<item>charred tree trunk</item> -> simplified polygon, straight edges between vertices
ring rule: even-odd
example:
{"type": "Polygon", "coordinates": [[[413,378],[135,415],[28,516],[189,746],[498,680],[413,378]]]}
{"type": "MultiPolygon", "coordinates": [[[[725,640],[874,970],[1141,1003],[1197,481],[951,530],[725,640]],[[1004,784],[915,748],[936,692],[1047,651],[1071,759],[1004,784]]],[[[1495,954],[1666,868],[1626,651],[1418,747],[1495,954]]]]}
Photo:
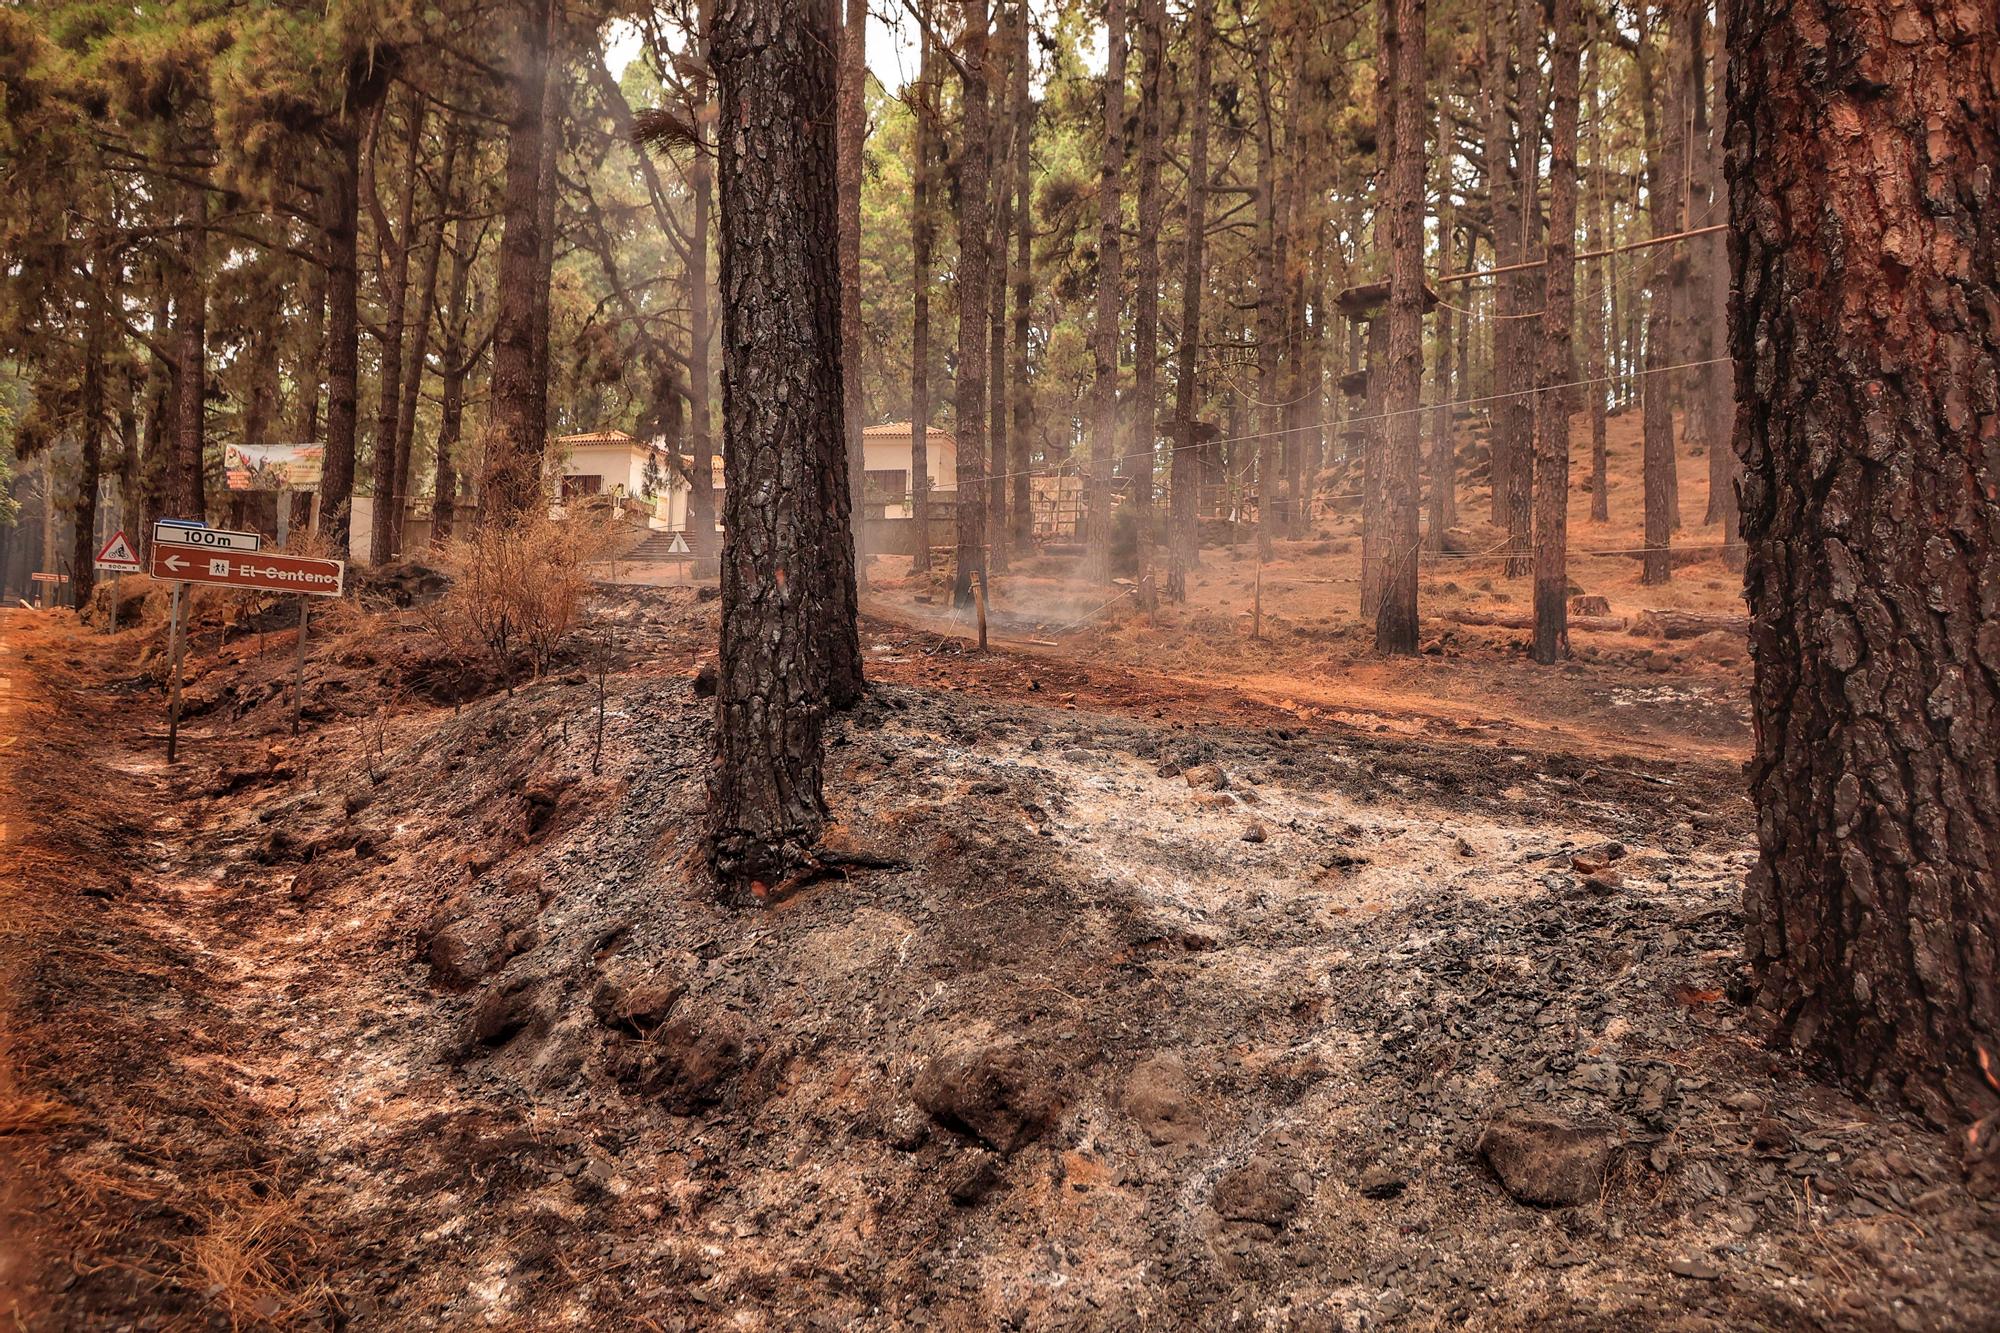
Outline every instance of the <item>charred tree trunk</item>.
{"type": "MultiPolygon", "coordinates": [[[[1607,376],[1606,355],[1607,329],[1605,309],[1606,289],[1604,259],[1587,260],[1585,279],[1586,386],[1591,436],[1591,521],[1608,522],[1607,376]]],[[[1592,108],[1588,119],[1592,190],[1585,223],[1586,249],[1595,251],[1608,246],[1608,228],[1603,224],[1607,176],[1602,147],[1599,62],[1595,40],[1589,43],[1587,84],[1592,108]]]]}
{"type": "MultiPolygon", "coordinates": [[[[1257,552],[1260,560],[1270,560],[1280,522],[1282,454],[1277,403],[1278,363],[1281,332],[1275,112],[1269,22],[1258,25],[1256,73],[1258,96],[1255,245],[1257,294],[1255,336],[1259,409],[1255,416],[1258,434],[1255,450],[1257,485],[1257,552]]],[[[1367,615],[1372,584],[1369,563],[1370,544],[1380,527],[1367,521],[1368,507],[1364,504],[1362,612],[1367,615]]]]}
{"type": "MultiPolygon", "coordinates": [[[[103,232],[98,233],[92,247],[88,307],[78,436],[80,457],[73,513],[73,533],[70,569],[73,605],[79,608],[87,606],[94,590],[98,480],[102,465],[102,447],[105,412],[104,362],[108,330],[108,315],[105,296],[112,286],[103,232]]],[[[52,513],[44,521],[53,522],[52,513]]]]}
{"type": "MultiPolygon", "coordinates": [[[[993,112],[989,142],[989,179],[992,201],[989,262],[988,399],[989,460],[987,494],[988,568],[1005,569],[1008,532],[1007,511],[1011,465],[1009,446],[1007,380],[1007,314],[1009,245],[1012,227],[1011,117],[1005,114],[1012,64],[1011,19],[1002,19],[997,9],[994,16],[995,37],[1003,39],[989,44],[988,83],[993,112]]],[[[1023,0],[1016,0],[1012,11],[1021,13],[1023,0]]]]}
{"type": "Polygon", "coordinates": [[[927,435],[932,410],[930,394],[930,295],[934,227],[931,192],[936,111],[932,41],[927,30],[921,38],[920,70],[915,96],[915,155],[911,219],[913,268],[911,385],[912,423],[911,505],[916,535],[912,560],[912,573],[927,573],[931,567],[931,545],[927,435]]]}
{"type": "Polygon", "coordinates": [[[1103,136],[1098,192],[1098,249],[1093,335],[1094,384],[1091,464],[1086,496],[1086,578],[1093,584],[1107,584],[1111,577],[1113,478],[1120,457],[1118,382],[1123,273],[1121,242],[1124,105],[1126,73],[1126,0],[1105,0],[1107,55],[1103,97],[1103,136]]]}
{"type": "Polygon", "coordinates": [[[1577,154],[1581,33],[1580,0],[1555,0],[1554,48],[1552,52],[1549,202],[1540,362],[1535,404],[1534,619],[1532,654],[1537,663],[1551,664],[1567,652],[1567,537],[1570,448],[1570,392],[1564,387],[1570,378],[1577,206],[1577,154]]]}
{"type": "Polygon", "coordinates": [[[302,313],[305,329],[294,373],[295,394],[291,432],[295,441],[302,443],[318,441],[321,421],[320,396],[325,364],[326,329],[328,297],[328,275],[325,257],[322,253],[315,262],[305,266],[305,294],[302,313]]]}
{"type": "Polygon", "coordinates": [[[391,550],[403,552],[404,525],[412,483],[415,424],[437,302],[437,287],[447,223],[443,214],[453,210],[452,202],[457,198],[456,171],[464,137],[462,126],[455,122],[447,132],[443,163],[436,196],[441,214],[431,230],[425,253],[415,318],[411,321],[402,377],[402,390],[396,432],[396,456],[392,509],[391,550]]]}
{"type": "Polygon", "coordinates": [[[864,150],[867,133],[866,103],[866,0],[845,0],[838,75],[838,170],[840,197],[839,257],[841,284],[841,338],[843,362],[843,416],[848,466],[848,496],[855,549],[850,556],[857,588],[866,584],[864,481],[861,298],[861,200],[864,150]]]}
{"type": "Polygon", "coordinates": [[[1193,89],[1189,105],[1190,131],[1184,230],[1181,325],[1178,344],[1175,425],[1170,484],[1172,512],[1167,589],[1168,600],[1183,602],[1187,596],[1187,571],[1197,563],[1199,496],[1202,472],[1196,423],[1202,298],[1205,281],[1204,251],[1207,207],[1211,24],[1205,4],[1194,5],[1188,18],[1193,49],[1193,89]]]}
{"type": "Polygon", "coordinates": [[[479,500],[481,522],[504,526],[517,521],[541,505],[543,494],[541,475],[545,445],[537,418],[537,405],[544,400],[535,386],[537,312],[542,308],[542,219],[541,196],[545,95],[549,69],[551,0],[514,0],[512,38],[506,63],[508,101],[506,154],[500,201],[502,229],[495,286],[496,318],[479,500]]]}
{"type": "MultiPolygon", "coordinates": [[[[1670,535],[1679,525],[1675,478],[1672,365],[1674,361],[1677,283],[1674,278],[1674,251],[1664,246],[1649,252],[1651,299],[1646,324],[1644,377],[1642,381],[1644,522],[1642,584],[1657,585],[1671,580],[1670,535]]],[[[1653,237],[1671,236],[1682,230],[1681,189],[1683,139],[1675,110],[1678,100],[1669,91],[1663,115],[1653,113],[1654,77],[1649,33],[1641,32],[1640,92],[1647,122],[1650,223],[1653,237]]],[[[1668,88],[1674,84],[1670,35],[1668,88]]]]}
{"type": "MultiPolygon", "coordinates": [[[[1366,353],[1368,423],[1363,442],[1359,613],[1364,622],[1377,619],[1387,570],[1388,491],[1386,483],[1392,421],[1388,415],[1388,327],[1385,311],[1376,308],[1369,317],[1366,353]]],[[[1389,183],[1396,170],[1397,97],[1394,2],[1376,4],[1376,150],[1378,179],[1382,182],[1382,205],[1376,209],[1373,238],[1377,255],[1386,255],[1392,269],[1395,261],[1392,223],[1396,214],[1389,183]]]]}
{"type": "MultiPolygon", "coordinates": [[[[1453,381],[1451,371],[1453,323],[1451,305],[1447,302],[1436,307],[1436,368],[1432,393],[1434,404],[1431,423],[1429,521],[1424,540],[1425,549],[1433,553],[1443,551],[1445,533],[1457,523],[1455,500],[1456,473],[1452,429],[1453,381]]],[[[1448,181],[1442,193],[1438,256],[1440,273],[1453,267],[1453,212],[1448,181]]],[[[1448,104],[1441,113],[1439,157],[1448,162],[1451,129],[1448,104]]]]}
{"type": "Polygon", "coordinates": [[[1152,561],[1155,454],[1158,436],[1158,351],[1160,264],[1159,237],[1164,209],[1160,185],[1162,157],[1162,101],[1166,50],[1164,0],[1139,0],[1138,12],[1142,65],[1136,195],[1137,245],[1134,269],[1134,356],[1132,468],[1134,515],[1142,557],[1142,572],[1150,574],[1152,561]]]}
{"type": "MultiPolygon", "coordinates": [[[[1484,142],[1485,174],[1495,267],[1503,269],[1521,261],[1518,194],[1511,184],[1512,133],[1505,90],[1506,46],[1496,31],[1497,25],[1490,17],[1485,20],[1481,95],[1486,115],[1484,142]]],[[[1518,385],[1515,350],[1522,322],[1515,318],[1517,288],[1505,274],[1493,280],[1489,392],[1497,394],[1518,385]]],[[[1513,422],[1503,401],[1488,408],[1489,476],[1489,520],[1497,526],[1506,527],[1509,472],[1517,453],[1509,433],[1513,422]]]]}
{"type": "Polygon", "coordinates": [[[408,142],[397,221],[392,227],[385,216],[375,186],[377,153],[372,152],[367,176],[371,212],[375,225],[379,276],[384,308],[372,467],[373,501],[370,530],[369,563],[380,565],[390,559],[395,528],[396,443],[401,404],[401,381],[411,245],[425,107],[422,96],[412,93],[407,125],[408,142]]]}
{"type": "Polygon", "coordinates": [[[1032,395],[1029,380],[1029,342],[1034,291],[1032,272],[1033,215],[1031,185],[1031,159],[1035,106],[1031,97],[1032,53],[1028,5],[1023,0],[1016,12],[1012,99],[1014,132],[1012,168],[1016,201],[1011,374],[1013,459],[1011,515],[1016,549],[1026,550],[1032,543],[1034,535],[1031,476],[1032,451],[1031,444],[1032,395]]]}
{"type": "Polygon", "coordinates": [[[1425,0],[1393,0],[1392,51],[1395,87],[1395,137],[1386,200],[1390,213],[1390,282],[1385,395],[1389,414],[1383,485],[1387,521],[1381,552],[1384,574],[1376,621],[1375,646],[1380,653],[1416,653],[1418,642],[1419,485],[1422,424],[1420,404],[1422,349],[1425,145],[1425,0]]]}
{"type": "MultiPolygon", "coordinates": [[[[1509,461],[1505,479],[1504,515],[1507,538],[1506,576],[1517,577],[1532,572],[1532,545],[1535,400],[1531,389],[1538,369],[1541,290],[1540,271],[1529,267],[1507,277],[1514,291],[1511,354],[1506,397],[1498,405],[1509,461]]],[[[1521,0],[1516,12],[1515,53],[1515,159],[1513,183],[1516,196],[1513,217],[1520,230],[1519,263],[1532,263],[1540,236],[1539,179],[1543,122],[1539,54],[1543,22],[1543,0],[1521,0]]]]}
{"type": "Polygon", "coordinates": [[[175,516],[198,520],[206,518],[204,464],[206,411],[207,188],[197,185],[188,187],[187,226],[179,288],[174,311],[177,338],[176,391],[177,416],[174,447],[170,461],[169,501],[175,516]]]}
{"type": "Polygon", "coordinates": [[[351,102],[344,117],[335,125],[330,146],[334,164],[326,179],[321,201],[328,271],[326,353],[327,433],[321,490],[320,529],[335,556],[346,556],[349,548],[351,502],[358,432],[359,265],[358,260],[360,122],[365,109],[351,102]]]}
{"type": "Polygon", "coordinates": [[[833,4],[790,5],[782,0],[724,0],[715,18],[713,47],[718,93],[726,459],[716,760],[708,783],[711,867],[728,890],[761,901],[779,896],[813,865],[812,852],[823,826],[822,729],[829,701],[825,644],[840,632],[827,621],[841,613],[816,569],[839,564],[851,547],[846,507],[836,501],[846,491],[836,129],[831,115],[838,68],[833,4]]]}
{"type": "Polygon", "coordinates": [[[2000,419],[2000,199],[1980,184],[2000,176],[2000,30],[1976,7],[1917,11],[1900,4],[1730,0],[1728,11],[1733,352],[1755,678],[1756,752],[1750,768],[1761,855],[1745,890],[1746,944],[1761,1014],[1777,1039],[1824,1062],[1853,1086],[1900,1098],[1942,1123],[1996,1114],[2000,1060],[2000,788],[1995,785],[1994,736],[1999,733],[2000,503],[1995,500],[1994,420],[2000,419]]]}
{"type": "Polygon", "coordinates": [[[954,402],[957,424],[956,555],[953,582],[953,605],[971,606],[975,579],[982,585],[985,577],[987,338],[989,192],[987,174],[990,115],[987,67],[987,8],[985,0],[971,0],[963,6],[963,139],[960,153],[958,227],[958,352],[954,402]]]}

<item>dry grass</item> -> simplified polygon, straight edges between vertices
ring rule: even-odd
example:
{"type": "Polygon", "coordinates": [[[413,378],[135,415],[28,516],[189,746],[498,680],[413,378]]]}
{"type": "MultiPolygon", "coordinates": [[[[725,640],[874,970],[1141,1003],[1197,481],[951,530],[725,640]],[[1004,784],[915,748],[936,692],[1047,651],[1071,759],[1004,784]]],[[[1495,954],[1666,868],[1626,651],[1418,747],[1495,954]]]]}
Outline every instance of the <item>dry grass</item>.
{"type": "Polygon", "coordinates": [[[516,658],[525,651],[537,675],[546,670],[560,643],[575,625],[590,587],[588,565],[603,556],[614,535],[611,523],[604,516],[579,513],[563,520],[532,514],[511,525],[485,525],[470,538],[447,545],[442,560],[454,577],[447,595],[424,610],[425,624],[457,655],[466,660],[485,655],[502,676],[510,675],[516,658]]]}
{"type": "Polygon", "coordinates": [[[318,1250],[318,1240],[302,1221],[302,1210],[294,1197],[250,1181],[229,1180],[216,1190],[214,1200],[198,1212],[199,1234],[175,1246],[185,1270],[182,1281],[224,1313],[232,1326],[288,1326],[324,1311],[328,1291],[322,1279],[304,1277],[303,1268],[318,1250]]]}

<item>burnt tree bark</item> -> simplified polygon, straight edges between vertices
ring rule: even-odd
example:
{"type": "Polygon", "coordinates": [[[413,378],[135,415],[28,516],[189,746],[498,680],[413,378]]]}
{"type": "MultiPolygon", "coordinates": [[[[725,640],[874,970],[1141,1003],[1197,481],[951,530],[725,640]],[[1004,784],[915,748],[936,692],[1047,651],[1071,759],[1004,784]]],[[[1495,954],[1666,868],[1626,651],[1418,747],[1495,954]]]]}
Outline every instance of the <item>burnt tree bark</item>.
{"type": "Polygon", "coordinates": [[[841,24],[838,81],[838,171],[840,195],[839,257],[841,282],[841,336],[845,369],[843,415],[847,455],[849,504],[855,548],[851,556],[857,587],[866,583],[866,555],[862,547],[865,519],[863,492],[864,480],[861,299],[861,199],[864,149],[867,133],[866,102],[866,0],[845,0],[845,16],[841,24]]]}
{"type": "Polygon", "coordinates": [[[1978,7],[1926,7],[1894,0],[1729,0],[1728,15],[1733,350],[1757,729],[1750,784],[1759,813],[1760,860],[1745,888],[1746,944],[1760,1013],[1777,1039],[1824,1062],[1853,1086],[1899,1096],[1940,1122],[1995,1114],[2000,1060],[2000,794],[1993,745],[2000,728],[2000,462],[1992,426],[2000,414],[2000,198],[2000,31],[1978,7]]]}
{"type": "Polygon", "coordinates": [[[1577,159],[1581,34],[1580,0],[1555,0],[1551,85],[1549,204],[1539,370],[1535,403],[1534,546],[1534,624],[1532,654],[1536,663],[1552,664],[1567,652],[1567,537],[1570,448],[1570,393],[1567,387],[1571,359],[1578,182],[1577,159]]]}
{"type": "Polygon", "coordinates": [[[1031,96],[1032,55],[1029,8],[1024,0],[1017,8],[1012,71],[1013,170],[1016,205],[1014,244],[1011,393],[1013,456],[1016,462],[1010,482],[1013,491],[1010,507],[1015,548],[1024,550],[1033,542],[1034,530],[1030,469],[1032,460],[1031,436],[1032,394],[1029,379],[1029,348],[1032,304],[1035,294],[1032,273],[1033,214],[1031,184],[1031,160],[1035,105],[1031,96]]]}
{"type": "Polygon", "coordinates": [[[971,606],[975,578],[983,586],[986,570],[986,478],[987,334],[989,193],[987,178],[990,114],[987,66],[988,14],[985,0],[969,0],[963,5],[962,68],[963,127],[958,184],[958,350],[954,399],[957,427],[956,553],[953,580],[953,604],[959,607],[971,606]]]}
{"type": "MultiPolygon", "coordinates": [[[[987,506],[988,568],[1005,570],[1009,532],[1007,512],[1011,466],[1009,446],[1007,314],[1009,245],[1013,222],[1012,117],[1006,113],[1013,60],[1012,17],[1003,18],[997,7],[993,18],[994,40],[989,43],[988,82],[992,111],[988,169],[991,193],[988,320],[988,465],[987,506]]],[[[1022,0],[1016,0],[1011,13],[1022,13],[1022,0]]]]}
{"type": "Polygon", "coordinates": [[[1094,584],[1107,584],[1111,577],[1113,474],[1119,463],[1118,380],[1123,281],[1121,240],[1126,68],[1126,0],[1105,0],[1107,59],[1103,96],[1103,130],[1097,201],[1098,207],[1097,269],[1092,348],[1094,365],[1091,461],[1086,491],[1086,578],[1094,584]]]}
{"type": "Polygon", "coordinates": [[[930,296],[934,222],[932,212],[931,189],[936,110],[932,40],[926,28],[921,38],[920,67],[913,103],[915,123],[911,239],[913,259],[911,377],[912,424],[911,505],[916,535],[912,557],[912,573],[926,573],[931,569],[927,432],[932,411],[929,380],[930,358],[930,296]]]}
{"type": "Polygon", "coordinates": [[[327,389],[327,430],[321,489],[320,530],[335,556],[347,555],[358,428],[359,265],[358,260],[360,124],[365,108],[350,85],[348,107],[329,127],[328,145],[332,161],[321,191],[321,215],[327,267],[325,360],[327,389]]]}
{"type": "Polygon", "coordinates": [[[1425,0],[1394,0],[1390,49],[1393,55],[1395,94],[1395,133],[1386,200],[1389,211],[1390,265],[1385,395],[1387,422],[1383,485],[1386,522],[1381,549],[1383,579],[1376,617],[1375,646],[1381,653],[1415,653],[1418,633],[1419,482],[1422,427],[1421,410],[1425,145],[1425,0]]]}
{"type": "Polygon", "coordinates": [[[174,310],[176,341],[176,397],[177,415],[174,446],[169,461],[169,502],[176,516],[200,520],[206,519],[204,462],[206,409],[206,316],[208,271],[207,246],[208,199],[206,187],[198,184],[187,187],[186,233],[174,310]]]}
{"type": "Polygon", "coordinates": [[[814,570],[835,563],[851,544],[846,509],[832,501],[846,489],[835,102],[837,34],[832,3],[791,6],[783,0],[721,0],[714,19],[713,62],[718,88],[726,481],[715,764],[709,780],[710,864],[728,891],[757,900],[774,899],[814,865],[812,851],[823,826],[822,729],[829,702],[824,644],[839,631],[827,621],[844,613],[814,570]]]}
{"type": "Polygon", "coordinates": [[[437,293],[450,201],[457,197],[456,172],[465,138],[464,122],[455,120],[446,133],[443,161],[435,194],[439,215],[431,227],[418,288],[417,310],[409,328],[402,380],[402,391],[395,437],[396,456],[392,505],[391,550],[402,553],[405,521],[412,484],[416,419],[437,305],[437,293]]]}
{"type": "Polygon", "coordinates": [[[1211,25],[1205,4],[1194,5],[1189,16],[1193,66],[1183,250],[1181,326],[1178,339],[1175,423],[1170,481],[1171,515],[1167,595],[1172,602],[1187,600],[1187,571],[1197,563],[1199,494],[1201,471],[1196,421],[1207,205],[1209,106],[1211,98],[1211,25]]]}
{"type": "Polygon", "coordinates": [[[421,95],[412,91],[406,124],[407,144],[397,220],[392,225],[383,209],[377,184],[380,148],[371,149],[365,178],[376,243],[376,265],[384,312],[380,335],[380,366],[377,378],[378,399],[373,446],[369,563],[381,565],[390,559],[395,528],[396,442],[402,394],[403,350],[407,312],[408,280],[426,103],[421,95]]]}
{"type": "Polygon", "coordinates": [[[541,189],[546,85],[549,73],[551,0],[515,0],[509,53],[505,63],[508,94],[507,145],[500,201],[502,229],[496,278],[496,318],[479,500],[481,522],[506,525],[531,512],[542,500],[541,472],[545,445],[536,406],[545,400],[535,387],[537,311],[544,310],[538,288],[543,270],[541,189]]]}
{"type": "MultiPolygon", "coordinates": [[[[1674,387],[1670,367],[1674,361],[1678,285],[1674,276],[1675,252],[1664,247],[1648,253],[1651,298],[1646,320],[1645,371],[1642,380],[1643,483],[1644,497],[1642,584],[1663,584],[1671,579],[1671,534],[1679,525],[1675,474],[1674,387]]],[[[1648,151],[1647,158],[1651,234],[1657,238],[1682,231],[1681,188],[1683,138],[1676,109],[1671,40],[1664,112],[1653,112],[1656,78],[1650,35],[1642,30],[1638,65],[1648,151]]]]}
{"type": "Polygon", "coordinates": [[[1132,498],[1144,573],[1150,574],[1156,449],[1158,434],[1158,354],[1160,263],[1159,235],[1164,209],[1160,183],[1162,159],[1162,95],[1166,47],[1164,0],[1137,0],[1142,62],[1136,192],[1137,250],[1134,263],[1134,374],[1132,398],[1132,498]]]}
{"type": "MultiPolygon", "coordinates": [[[[1505,277],[1513,292],[1511,358],[1504,398],[1499,404],[1496,449],[1504,438],[1508,464],[1505,477],[1503,512],[1508,539],[1505,572],[1510,578],[1531,573],[1535,409],[1532,389],[1538,366],[1541,295],[1540,271],[1530,266],[1505,277]]],[[[1521,0],[1516,12],[1515,45],[1514,205],[1511,218],[1519,230],[1518,262],[1532,264],[1542,225],[1538,200],[1543,118],[1539,57],[1543,23],[1543,0],[1521,0]]]]}
{"type": "MultiPolygon", "coordinates": [[[[1586,311],[1585,336],[1588,341],[1585,374],[1591,436],[1591,521],[1608,522],[1608,477],[1606,347],[1607,337],[1605,259],[1586,260],[1584,307],[1586,311]]],[[[1591,107],[1588,139],[1591,162],[1591,200],[1586,216],[1586,248],[1594,252],[1609,243],[1606,208],[1607,180],[1601,129],[1601,82],[1597,41],[1589,42],[1587,82],[1591,107]]]]}

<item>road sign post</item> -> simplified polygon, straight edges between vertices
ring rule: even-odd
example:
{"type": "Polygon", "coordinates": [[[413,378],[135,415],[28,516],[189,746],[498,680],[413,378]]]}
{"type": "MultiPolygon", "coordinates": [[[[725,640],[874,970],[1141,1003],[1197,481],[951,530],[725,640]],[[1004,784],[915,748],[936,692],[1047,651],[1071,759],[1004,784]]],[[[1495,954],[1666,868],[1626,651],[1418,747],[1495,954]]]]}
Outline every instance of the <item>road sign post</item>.
{"type": "Polygon", "coordinates": [[[181,621],[185,585],[177,582],[173,585],[170,614],[170,698],[167,760],[170,765],[176,760],[178,723],[180,711],[182,642],[181,621]]]}

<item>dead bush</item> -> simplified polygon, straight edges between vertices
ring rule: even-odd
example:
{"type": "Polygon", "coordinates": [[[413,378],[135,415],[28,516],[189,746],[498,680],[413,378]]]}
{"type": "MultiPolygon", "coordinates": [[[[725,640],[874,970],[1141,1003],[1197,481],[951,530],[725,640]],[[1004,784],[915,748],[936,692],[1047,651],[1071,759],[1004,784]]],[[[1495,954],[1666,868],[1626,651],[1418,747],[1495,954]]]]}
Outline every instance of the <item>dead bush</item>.
{"type": "Polygon", "coordinates": [[[484,524],[468,538],[447,544],[442,555],[454,581],[443,597],[420,610],[426,624],[454,654],[468,661],[484,656],[503,677],[510,676],[519,657],[525,653],[537,676],[546,671],[565,635],[573,628],[590,585],[587,566],[601,557],[613,534],[602,516],[579,514],[560,519],[533,514],[511,524],[484,524]]]}

